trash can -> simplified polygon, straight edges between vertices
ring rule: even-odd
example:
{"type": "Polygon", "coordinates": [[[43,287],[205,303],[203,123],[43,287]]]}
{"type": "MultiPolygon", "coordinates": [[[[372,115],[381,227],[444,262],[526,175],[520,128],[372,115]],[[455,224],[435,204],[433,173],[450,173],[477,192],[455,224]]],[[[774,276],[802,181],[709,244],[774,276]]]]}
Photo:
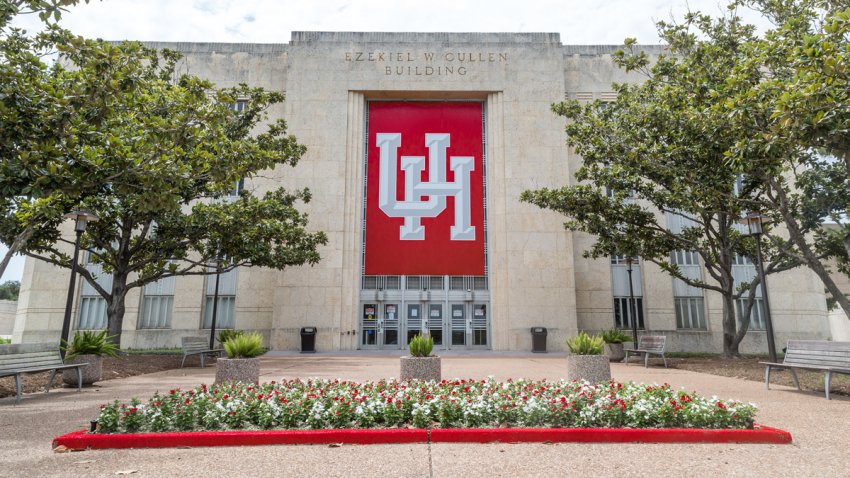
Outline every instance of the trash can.
{"type": "Polygon", "coordinates": [[[548,333],[546,327],[531,327],[532,341],[532,353],[547,353],[546,347],[547,335],[548,333]]]}
{"type": "Polygon", "coordinates": [[[317,331],[316,327],[304,327],[300,329],[301,343],[301,353],[315,353],[315,339],[317,331]]]}

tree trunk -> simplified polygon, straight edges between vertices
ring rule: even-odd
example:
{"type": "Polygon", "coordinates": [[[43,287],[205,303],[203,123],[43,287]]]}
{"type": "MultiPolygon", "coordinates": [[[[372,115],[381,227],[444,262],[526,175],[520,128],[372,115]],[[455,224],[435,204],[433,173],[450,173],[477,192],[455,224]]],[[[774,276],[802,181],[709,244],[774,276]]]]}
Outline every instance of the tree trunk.
{"type": "Polygon", "coordinates": [[[767,176],[762,176],[766,183],[774,190],[778,200],[778,209],[783,218],[790,239],[798,248],[806,265],[821,279],[827,290],[841,307],[850,321],[850,300],[840,289],[832,278],[820,259],[812,249],[794,213],[791,209],[790,202],[784,189],[774,178],[767,176]]]}
{"type": "Polygon", "coordinates": [[[2,277],[12,257],[25,246],[27,242],[33,235],[35,228],[34,226],[30,224],[19,234],[15,238],[9,246],[9,249],[0,263],[0,277],[2,277]]]}
{"type": "Polygon", "coordinates": [[[125,300],[128,290],[126,286],[128,277],[126,273],[120,274],[116,272],[113,277],[111,296],[107,301],[108,336],[112,337],[110,341],[120,346],[121,340],[121,336],[125,311],[125,300]]]}
{"type": "Polygon", "coordinates": [[[736,341],[736,322],[735,324],[736,312],[733,294],[723,293],[723,355],[727,358],[739,357],[739,341],[736,341]]]}

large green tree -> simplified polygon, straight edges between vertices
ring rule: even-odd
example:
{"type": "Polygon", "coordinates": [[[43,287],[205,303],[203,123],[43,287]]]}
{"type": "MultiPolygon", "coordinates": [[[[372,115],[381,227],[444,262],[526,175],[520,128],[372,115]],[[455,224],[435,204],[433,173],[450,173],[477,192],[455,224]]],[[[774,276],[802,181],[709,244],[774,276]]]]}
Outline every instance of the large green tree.
{"type": "MultiPolygon", "coordinates": [[[[113,277],[110,290],[102,287],[88,270],[79,271],[107,302],[108,330],[119,344],[127,292],[132,289],[169,276],[210,273],[209,265],[219,257],[228,258],[222,272],[240,266],[259,266],[280,269],[293,265],[314,264],[319,260],[318,247],[326,242],[325,234],[307,230],[307,218],[296,206],[310,199],[309,191],[274,189],[258,196],[246,190],[235,200],[221,200],[234,185],[263,171],[295,165],[306,149],[287,133],[284,120],[267,122],[267,108],[283,101],[283,94],[245,86],[217,90],[211,82],[189,75],[179,75],[175,69],[181,55],[170,51],[157,52],[138,43],[115,44],[78,39],[61,48],[63,69],[77,71],[89,81],[79,96],[98,95],[100,86],[111,90],[98,109],[92,109],[86,126],[95,136],[86,141],[86,158],[118,174],[113,182],[105,181],[97,194],[78,198],[73,204],[97,214],[100,219],[90,224],[81,241],[89,253],[92,261],[113,277]],[[239,113],[232,107],[238,100],[245,106],[239,113]]],[[[60,220],[53,216],[29,240],[23,250],[30,256],[67,268],[72,238],[59,233],[60,220]]],[[[26,227],[22,221],[6,221],[0,231],[3,238],[12,238],[26,227]]],[[[67,206],[68,197],[58,199],[67,206]]]]}
{"type": "Polygon", "coordinates": [[[831,275],[830,262],[836,263],[839,272],[850,275],[850,99],[850,8],[845,1],[817,0],[741,0],[741,4],[756,8],[775,24],[763,37],[749,43],[746,50],[747,61],[730,74],[729,82],[738,85],[751,83],[747,71],[758,67],[762,80],[747,88],[740,88],[739,93],[720,107],[728,112],[730,120],[741,128],[740,140],[729,153],[730,159],[743,168],[765,188],[758,207],[773,211],[786,230],[792,247],[782,249],[790,258],[811,268],[823,282],[829,294],[850,319],[850,291],[841,291],[831,275]]]}
{"type": "Polygon", "coordinates": [[[110,84],[99,77],[87,77],[80,71],[69,71],[47,61],[60,49],[71,47],[80,40],[56,25],[65,7],[76,4],[79,0],[0,0],[0,222],[24,224],[16,235],[2,239],[10,248],[0,262],[0,276],[4,272],[12,256],[21,249],[37,230],[47,226],[50,218],[60,217],[75,200],[97,193],[106,184],[118,180],[118,174],[101,158],[95,158],[87,153],[88,143],[98,140],[97,122],[91,120],[119,85],[110,84]],[[11,22],[17,15],[37,14],[44,22],[42,31],[33,34],[12,26],[11,22]],[[92,83],[97,83],[101,89],[92,88],[92,83]]]}
{"type": "MultiPolygon", "coordinates": [[[[627,48],[617,53],[613,61],[624,70],[644,75],[640,84],[614,84],[617,98],[612,103],[567,101],[554,106],[554,111],[567,119],[567,141],[584,160],[575,175],[578,185],[524,192],[521,199],[567,215],[566,228],[593,234],[597,241],[584,255],[594,257],[621,254],[638,255],[692,286],[719,293],[723,301],[723,349],[725,356],[738,356],[738,346],[746,333],[758,281],[737,286],[733,272],[736,254],[754,257],[754,238],[740,233],[737,223],[747,210],[753,208],[762,191],[752,180],[738,181],[744,171],[728,159],[728,153],[735,145],[741,132],[716,105],[737,94],[741,84],[728,84],[728,77],[741,68],[743,48],[755,38],[754,30],[733,13],[719,19],[691,12],[681,24],[658,23],[659,33],[669,53],[652,60],[627,39],[627,48]],[[700,278],[684,274],[670,258],[675,251],[694,251],[699,255],[708,277],[700,278]],[[748,301],[743,316],[738,321],[735,301],[744,295],[748,301]],[[670,229],[667,218],[674,218],[683,227],[670,229]]],[[[767,250],[769,261],[765,271],[771,273],[794,267],[795,263],[776,254],[777,249],[789,247],[783,238],[774,238],[767,250]]],[[[757,82],[760,74],[758,67],[751,65],[749,82],[757,82]]]]}

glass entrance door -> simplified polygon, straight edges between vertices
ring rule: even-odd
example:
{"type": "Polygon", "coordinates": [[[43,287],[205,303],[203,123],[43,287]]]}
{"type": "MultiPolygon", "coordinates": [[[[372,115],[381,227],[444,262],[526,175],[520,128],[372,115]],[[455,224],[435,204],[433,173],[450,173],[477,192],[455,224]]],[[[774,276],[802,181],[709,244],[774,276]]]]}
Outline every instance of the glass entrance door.
{"type": "Polygon", "coordinates": [[[409,344],[411,339],[418,334],[422,333],[424,334],[428,332],[427,324],[427,320],[425,316],[422,312],[422,304],[407,304],[407,311],[405,323],[406,329],[406,335],[407,339],[405,343],[409,344]]]}
{"type": "Polygon", "coordinates": [[[471,346],[476,347],[481,347],[485,348],[489,346],[489,321],[487,313],[487,308],[486,304],[481,303],[477,303],[472,305],[473,314],[470,322],[471,326],[471,346]]]}
{"type": "Polygon", "coordinates": [[[464,303],[452,303],[450,306],[451,313],[449,322],[450,336],[450,348],[463,348],[468,344],[467,309],[467,305],[464,303]]]}
{"type": "Polygon", "coordinates": [[[379,333],[377,313],[377,304],[371,303],[363,304],[361,331],[361,346],[365,348],[373,348],[377,346],[379,333]]]}
{"type": "Polygon", "coordinates": [[[433,339],[435,346],[443,346],[443,304],[437,303],[432,303],[428,305],[428,311],[427,325],[428,331],[433,339]]]}
{"type": "Polygon", "coordinates": [[[381,345],[387,348],[398,348],[399,342],[400,323],[399,314],[399,304],[395,303],[387,303],[383,305],[383,311],[382,322],[380,325],[381,331],[381,345]]]}

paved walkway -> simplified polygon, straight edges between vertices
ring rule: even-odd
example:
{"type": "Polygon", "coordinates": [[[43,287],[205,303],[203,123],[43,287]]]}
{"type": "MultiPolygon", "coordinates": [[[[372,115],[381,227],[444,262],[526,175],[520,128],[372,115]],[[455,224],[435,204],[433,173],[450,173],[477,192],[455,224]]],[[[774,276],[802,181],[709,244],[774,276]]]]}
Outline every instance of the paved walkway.
{"type": "MultiPolygon", "coordinates": [[[[412,445],[280,446],[145,450],[112,450],[57,454],[51,451],[52,437],[86,427],[102,403],[116,399],[126,400],[134,396],[145,399],[155,391],[213,382],[215,367],[182,369],[104,382],[79,394],[70,389],[25,395],[18,406],[12,397],[0,400],[0,476],[113,476],[132,472],[131,476],[227,477],[338,476],[424,477],[483,476],[493,477],[554,476],[745,476],[828,477],[850,476],[850,399],[841,396],[829,402],[820,394],[777,386],[767,392],[763,384],[679,370],[612,364],[612,373],[617,380],[669,384],[709,395],[755,402],[761,407],[757,422],[791,431],[795,442],[791,445],[681,444],[417,444],[412,445]]],[[[277,354],[262,358],[262,380],[302,377],[319,377],[364,380],[398,376],[398,358],[384,354],[325,354],[311,355],[277,354]]],[[[483,378],[491,375],[499,379],[523,377],[556,379],[564,376],[565,357],[551,355],[490,354],[446,356],[443,360],[443,377],[483,378]]]]}

